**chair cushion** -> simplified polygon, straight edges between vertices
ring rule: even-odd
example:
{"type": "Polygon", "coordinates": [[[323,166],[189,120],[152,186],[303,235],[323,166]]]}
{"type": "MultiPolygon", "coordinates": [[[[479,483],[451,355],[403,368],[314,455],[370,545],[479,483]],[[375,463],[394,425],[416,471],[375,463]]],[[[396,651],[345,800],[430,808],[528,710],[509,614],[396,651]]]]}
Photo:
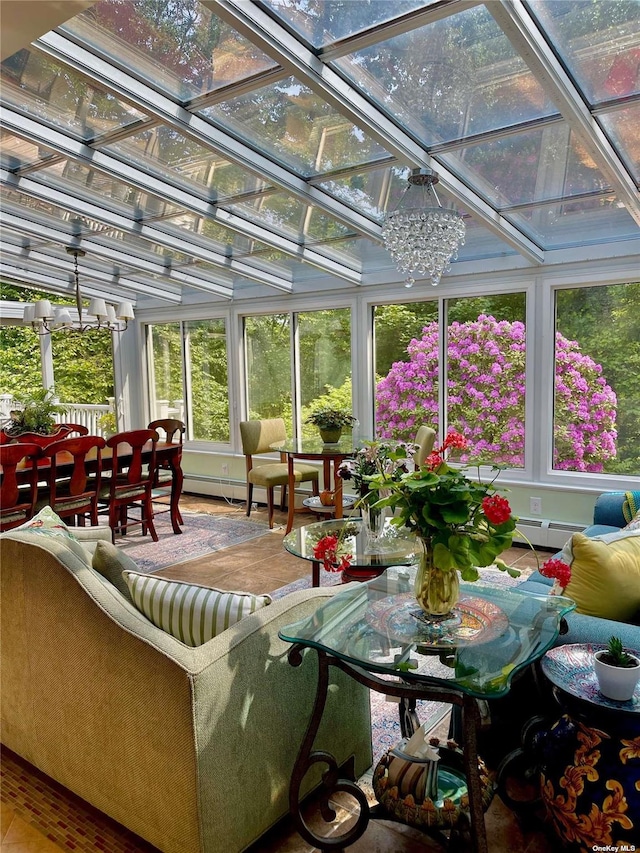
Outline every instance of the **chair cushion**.
{"type": "Polygon", "coordinates": [[[128,585],[123,576],[123,570],[138,572],[139,568],[136,563],[121,550],[110,542],[99,540],[96,544],[92,559],[92,567],[122,593],[127,600],[132,601],[128,585]]]}
{"type": "Polygon", "coordinates": [[[625,622],[631,622],[640,610],[640,531],[626,531],[595,538],[590,538],[581,533],[574,534],[571,541],[571,579],[563,593],[576,602],[578,612],[587,615],[625,622]]]}
{"type": "Polygon", "coordinates": [[[255,595],[243,592],[226,591],[194,584],[175,581],[125,570],[124,577],[128,585],[133,603],[155,625],[189,646],[197,646],[208,641],[249,614],[270,604],[272,600],[269,595],[255,595]]]}
{"type": "MultiPolygon", "coordinates": [[[[268,486],[286,485],[288,482],[288,467],[286,463],[270,463],[253,467],[248,475],[249,482],[255,485],[270,487],[268,486]]],[[[296,483],[305,481],[318,479],[319,469],[311,465],[296,463],[294,467],[294,475],[296,483]]]]}
{"type": "Polygon", "coordinates": [[[78,557],[85,563],[89,562],[90,556],[86,548],[77,540],[63,520],[47,504],[36,515],[14,530],[52,539],[55,539],[78,557]]]}

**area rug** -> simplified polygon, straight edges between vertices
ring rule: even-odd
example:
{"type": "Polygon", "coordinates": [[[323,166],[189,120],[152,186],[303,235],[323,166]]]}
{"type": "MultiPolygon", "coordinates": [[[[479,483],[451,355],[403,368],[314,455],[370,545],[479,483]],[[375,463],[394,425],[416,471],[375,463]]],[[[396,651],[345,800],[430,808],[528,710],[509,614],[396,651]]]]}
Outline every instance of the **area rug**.
{"type": "Polygon", "coordinates": [[[154,520],[159,542],[154,542],[149,535],[143,537],[137,532],[126,537],[116,537],[116,543],[139,567],[141,572],[149,572],[202,557],[218,550],[252,540],[269,533],[269,529],[267,525],[221,515],[215,515],[204,513],[190,513],[182,511],[184,523],[181,534],[174,534],[171,525],[168,514],[154,520]]]}

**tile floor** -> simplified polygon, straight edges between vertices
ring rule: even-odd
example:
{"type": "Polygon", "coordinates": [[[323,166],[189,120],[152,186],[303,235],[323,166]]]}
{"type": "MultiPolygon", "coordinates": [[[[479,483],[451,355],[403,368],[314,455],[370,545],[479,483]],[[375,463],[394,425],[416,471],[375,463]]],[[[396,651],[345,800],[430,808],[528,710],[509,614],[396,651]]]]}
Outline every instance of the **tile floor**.
{"type": "MultiPolygon", "coordinates": [[[[17,757],[6,751],[3,755],[0,819],[0,850],[4,853],[58,853],[62,850],[100,850],[104,853],[153,853],[153,848],[66,791],[17,757]]],[[[252,541],[219,552],[214,561],[204,558],[162,570],[163,575],[231,588],[266,593],[309,573],[309,564],[285,552],[281,545],[287,515],[276,511],[276,527],[270,535],[261,540],[258,554],[252,541]]],[[[496,796],[485,816],[490,853],[506,853],[517,849],[521,853],[554,853],[558,848],[543,821],[526,826],[520,823],[496,796]]],[[[397,823],[377,821],[371,822],[362,838],[348,848],[350,853],[435,853],[444,849],[439,843],[419,832],[397,823]]],[[[259,840],[248,853],[313,853],[315,847],[303,841],[287,818],[259,840]]],[[[180,504],[186,510],[245,516],[244,503],[229,503],[223,500],[185,495],[180,504]]],[[[340,798],[335,801],[336,821],[323,832],[331,832],[353,819],[354,805],[348,799],[340,798]]],[[[535,568],[536,562],[530,551],[514,547],[504,555],[506,560],[522,569],[535,568]]],[[[267,521],[265,507],[260,507],[250,516],[254,521],[267,521]]],[[[299,513],[296,517],[296,525],[319,519],[299,513]]],[[[361,783],[373,798],[366,776],[361,783]]],[[[446,737],[445,720],[437,732],[446,737]]],[[[310,803],[310,823],[313,808],[310,803]]]]}

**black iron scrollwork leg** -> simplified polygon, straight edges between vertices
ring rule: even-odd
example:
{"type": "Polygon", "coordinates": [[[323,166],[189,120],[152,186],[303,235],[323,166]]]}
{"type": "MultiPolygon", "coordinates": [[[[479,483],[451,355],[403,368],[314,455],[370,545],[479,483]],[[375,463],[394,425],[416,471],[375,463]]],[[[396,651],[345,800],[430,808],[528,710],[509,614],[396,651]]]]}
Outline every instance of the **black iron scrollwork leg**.
{"type": "MultiPolygon", "coordinates": [[[[326,701],[329,679],[329,666],[327,657],[321,650],[316,650],[318,657],[318,683],[315,701],[310,721],[293,770],[289,796],[290,813],[300,834],[307,842],[324,851],[339,851],[356,841],[364,832],[368,824],[370,815],[369,805],[365,794],[355,781],[355,769],[352,762],[341,771],[351,777],[342,776],[334,756],[323,750],[313,750],[313,745],[322,717],[326,701]],[[323,763],[328,766],[322,777],[323,789],[320,796],[320,809],[323,819],[328,822],[334,820],[336,815],[329,802],[330,795],[341,790],[352,796],[359,803],[360,811],[356,822],[343,835],[328,837],[315,835],[305,822],[300,809],[300,791],[303,780],[310,768],[317,763],[323,763]]],[[[294,645],[290,651],[288,658],[291,665],[298,666],[302,659],[300,645],[294,645]]]]}
{"type": "Polygon", "coordinates": [[[410,738],[417,730],[420,725],[420,721],[416,711],[416,700],[412,698],[400,698],[399,710],[401,734],[403,738],[410,738]]]}

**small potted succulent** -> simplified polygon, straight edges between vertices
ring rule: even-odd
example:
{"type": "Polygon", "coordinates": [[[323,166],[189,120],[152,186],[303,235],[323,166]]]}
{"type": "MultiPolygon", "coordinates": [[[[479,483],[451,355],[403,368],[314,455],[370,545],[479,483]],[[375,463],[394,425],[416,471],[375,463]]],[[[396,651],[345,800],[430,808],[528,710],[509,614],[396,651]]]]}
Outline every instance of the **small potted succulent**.
{"type": "Polygon", "coordinates": [[[318,427],[322,440],[326,443],[334,443],[338,442],[341,436],[343,428],[353,426],[356,420],[348,411],[341,409],[333,408],[325,406],[312,411],[306,422],[312,424],[318,427]]]}
{"type": "Polygon", "coordinates": [[[632,652],[623,648],[621,639],[615,636],[611,636],[607,647],[596,652],[594,656],[594,667],[600,690],[603,695],[611,699],[619,701],[627,701],[631,699],[634,693],[636,685],[640,679],[640,658],[632,652]]]}

